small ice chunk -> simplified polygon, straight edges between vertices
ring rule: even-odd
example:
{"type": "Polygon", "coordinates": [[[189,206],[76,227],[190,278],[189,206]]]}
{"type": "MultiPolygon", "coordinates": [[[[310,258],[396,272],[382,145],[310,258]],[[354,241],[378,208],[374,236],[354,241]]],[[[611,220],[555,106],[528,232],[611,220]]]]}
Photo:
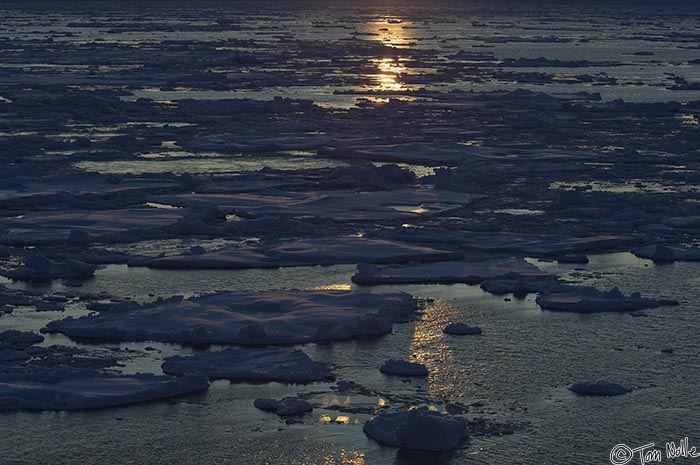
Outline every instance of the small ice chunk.
{"type": "Polygon", "coordinates": [[[622,395],[631,392],[632,390],[619,384],[604,382],[595,382],[593,383],[575,383],[568,387],[569,390],[580,396],[613,396],[622,395]]]}
{"type": "Polygon", "coordinates": [[[558,256],[556,260],[560,263],[585,264],[587,264],[589,261],[588,257],[584,254],[570,254],[566,254],[558,256]]]}
{"type": "Polygon", "coordinates": [[[313,410],[313,406],[309,403],[303,400],[297,400],[289,403],[285,405],[281,408],[276,411],[277,414],[281,416],[290,416],[301,415],[305,413],[311,412],[313,410]]]}
{"type": "Polygon", "coordinates": [[[384,362],[380,369],[381,372],[386,374],[402,376],[427,376],[429,373],[427,367],[421,363],[411,362],[404,360],[398,360],[392,359],[384,362]]]}
{"type": "Polygon", "coordinates": [[[482,334],[481,328],[474,326],[475,327],[469,326],[463,323],[452,323],[445,327],[443,330],[444,333],[454,335],[477,335],[482,334]]]}
{"type": "Polygon", "coordinates": [[[454,418],[435,412],[424,407],[405,412],[382,414],[366,422],[362,429],[367,435],[381,443],[406,449],[429,451],[439,451],[455,449],[468,435],[465,420],[454,418]]]}
{"type": "Polygon", "coordinates": [[[271,412],[275,412],[282,408],[282,403],[274,399],[268,398],[259,398],[254,400],[254,406],[261,410],[271,412]]]}
{"type": "Polygon", "coordinates": [[[206,374],[210,379],[225,379],[241,381],[311,382],[331,378],[330,368],[321,363],[313,361],[302,351],[283,348],[231,348],[222,351],[199,354],[192,356],[176,356],[166,359],[162,366],[163,371],[167,374],[176,375],[199,372],[206,374]]]}

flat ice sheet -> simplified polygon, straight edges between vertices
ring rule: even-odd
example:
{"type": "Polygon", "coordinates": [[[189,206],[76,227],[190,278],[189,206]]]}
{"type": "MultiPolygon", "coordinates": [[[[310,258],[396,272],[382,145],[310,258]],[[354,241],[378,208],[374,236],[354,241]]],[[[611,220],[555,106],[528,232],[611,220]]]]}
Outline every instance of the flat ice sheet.
{"type": "Polygon", "coordinates": [[[489,252],[504,252],[535,256],[548,256],[574,252],[609,249],[636,242],[635,238],[629,236],[609,235],[595,235],[584,237],[571,237],[567,235],[519,233],[497,231],[479,232],[473,231],[439,230],[424,228],[411,227],[380,233],[381,237],[391,239],[424,244],[436,244],[440,243],[453,245],[465,249],[471,249],[489,252]]]}
{"type": "Polygon", "coordinates": [[[460,283],[477,284],[487,279],[506,276],[513,273],[525,277],[540,277],[544,278],[551,276],[519,257],[507,257],[478,260],[453,261],[424,264],[392,265],[384,267],[368,266],[364,265],[358,266],[358,271],[352,278],[353,282],[366,285],[379,284],[439,284],[460,283]]]}
{"type": "Polygon", "coordinates": [[[403,293],[372,293],[337,291],[274,291],[241,293],[222,292],[189,299],[175,298],[139,306],[119,308],[99,315],[53,321],[47,325],[48,332],[59,332],[71,337],[105,340],[143,341],[147,340],[188,343],[213,343],[246,345],[291,344],[361,338],[377,336],[390,332],[393,323],[406,320],[416,308],[416,303],[410,295],[403,293]]]}
{"type": "Polygon", "coordinates": [[[168,374],[179,376],[198,372],[206,374],[210,379],[227,379],[235,381],[250,381],[265,382],[270,381],[303,383],[323,380],[331,378],[331,370],[323,364],[312,360],[302,351],[286,348],[272,348],[230,348],[222,351],[210,352],[188,356],[176,356],[166,359],[162,366],[163,371],[168,374]]]}
{"type": "Polygon", "coordinates": [[[154,208],[130,208],[128,209],[101,210],[34,212],[28,213],[20,218],[4,219],[0,221],[0,231],[4,230],[5,234],[0,234],[0,244],[33,245],[62,243],[67,242],[73,230],[88,234],[90,238],[107,240],[124,233],[136,233],[173,224],[183,217],[183,211],[154,208]]]}
{"type": "Polygon", "coordinates": [[[259,217],[280,215],[298,218],[330,218],[337,222],[362,221],[408,218],[440,214],[466,206],[480,196],[475,194],[466,194],[447,191],[418,188],[407,188],[398,190],[371,192],[339,191],[289,192],[272,192],[264,194],[180,194],[152,196],[151,201],[160,203],[179,206],[188,206],[205,205],[214,206],[228,213],[233,213],[247,217],[259,217]]]}
{"type": "Polygon", "coordinates": [[[209,385],[207,377],[201,374],[193,374],[178,378],[148,374],[123,375],[107,374],[89,370],[81,371],[73,371],[65,369],[44,370],[0,375],[0,410],[70,410],[112,407],[149,401],[205,390],[209,385]]]}
{"type": "Polygon", "coordinates": [[[364,263],[387,263],[426,262],[462,259],[463,253],[442,250],[394,241],[371,239],[356,236],[334,237],[278,241],[267,247],[257,249],[249,247],[229,248],[198,254],[185,254],[177,256],[156,258],[146,263],[148,267],[157,268],[196,269],[222,269],[267,268],[294,266],[307,266],[364,263]]]}

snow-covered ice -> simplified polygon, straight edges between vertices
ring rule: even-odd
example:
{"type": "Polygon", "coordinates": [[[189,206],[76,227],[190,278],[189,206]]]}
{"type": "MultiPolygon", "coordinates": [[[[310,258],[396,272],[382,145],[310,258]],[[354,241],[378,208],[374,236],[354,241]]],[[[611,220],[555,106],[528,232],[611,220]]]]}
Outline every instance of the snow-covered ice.
{"type": "Polygon", "coordinates": [[[62,278],[71,279],[88,278],[94,275],[97,267],[94,265],[76,260],[65,260],[60,262],[54,261],[40,255],[35,255],[29,257],[24,260],[24,265],[15,269],[4,271],[0,271],[0,275],[13,279],[36,280],[42,280],[62,278]]]}
{"type": "Polygon", "coordinates": [[[481,282],[482,289],[493,294],[504,294],[511,293],[517,295],[525,295],[531,293],[541,293],[558,284],[557,278],[553,276],[523,276],[516,273],[510,273],[500,277],[488,278],[481,282]]]}
{"type": "Polygon", "coordinates": [[[405,449],[429,451],[439,451],[456,449],[468,435],[465,421],[457,418],[453,418],[423,407],[404,412],[382,414],[366,422],[362,428],[365,433],[380,443],[405,449]]]}
{"type": "Polygon", "coordinates": [[[638,241],[634,237],[615,235],[592,235],[580,237],[575,237],[567,235],[547,234],[518,233],[498,231],[472,231],[438,230],[427,228],[410,227],[379,233],[380,237],[429,245],[440,244],[448,244],[466,250],[477,250],[487,252],[514,253],[529,256],[556,256],[567,253],[613,249],[638,241]]]}
{"type": "Polygon", "coordinates": [[[204,373],[211,379],[227,379],[235,381],[260,381],[297,382],[301,383],[317,381],[328,379],[332,376],[329,368],[321,363],[313,361],[302,351],[284,348],[230,348],[222,351],[210,352],[188,356],[174,356],[166,359],[162,365],[163,371],[167,374],[180,376],[191,373],[204,373]]]}
{"type": "Polygon", "coordinates": [[[390,191],[357,191],[270,192],[263,194],[185,194],[152,196],[150,201],[183,207],[191,207],[202,205],[214,206],[225,212],[249,218],[257,218],[271,216],[284,216],[294,218],[329,218],[337,222],[385,220],[390,218],[397,219],[408,219],[445,213],[465,206],[482,196],[433,189],[407,188],[390,191]]]}
{"type": "Polygon", "coordinates": [[[237,293],[225,292],[187,299],[175,298],[142,305],[125,305],[112,307],[110,311],[97,315],[66,319],[50,322],[44,330],[52,333],[59,332],[74,338],[141,341],[149,340],[169,342],[237,344],[245,345],[292,344],[373,337],[390,333],[393,323],[406,320],[416,309],[416,302],[410,295],[403,293],[366,293],[342,291],[272,291],[268,292],[237,293]]]}
{"type": "Polygon", "coordinates": [[[402,360],[391,359],[386,361],[381,365],[380,370],[382,373],[400,376],[427,376],[429,373],[427,367],[421,363],[402,360]]]}
{"type": "Polygon", "coordinates": [[[551,288],[537,297],[536,302],[542,309],[586,313],[625,311],[648,309],[657,307],[678,305],[677,301],[669,299],[663,299],[643,298],[639,292],[626,296],[616,288],[606,292],[602,292],[592,287],[580,287],[564,285],[551,288]]]}
{"type": "Polygon", "coordinates": [[[71,410],[113,407],[167,398],[199,391],[206,390],[209,385],[207,377],[201,374],[193,374],[178,378],[148,374],[122,375],[109,374],[88,370],[77,371],[59,368],[7,374],[0,374],[0,410],[71,410]]]}
{"type": "Polygon", "coordinates": [[[580,396],[613,396],[622,395],[630,392],[633,390],[619,384],[606,382],[595,382],[593,383],[575,383],[568,387],[569,390],[580,396]]]}
{"type": "Polygon", "coordinates": [[[662,261],[700,261],[700,248],[695,248],[675,247],[660,245],[651,245],[648,246],[633,248],[632,251],[636,256],[653,260],[662,261]]]}
{"type": "Polygon", "coordinates": [[[551,276],[519,257],[506,257],[504,258],[492,258],[457,261],[451,261],[422,264],[392,265],[381,267],[364,264],[358,265],[358,271],[351,279],[356,283],[365,285],[384,284],[436,283],[443,284],[458,283],[477,284],[487,279],[505,277],[515,273],[518,277],[529,278],[545,278],[551,276]]]}
{"type": "Polygon", "coordinates": [[[278,415],[283,417],[303,415],[312,411],[313,411],[313,406],[308,402],[304,400],[291,398],[280,401],[268,398],[259,398],[254,401],[255,407],[265,411],[276,413],[278,415]]]}
{"type": "Polygon", "coordinates": [[[474,326],[470,326],[464,323],[452,323],[443,328],[443,332],[447,334],[456,335],[479,335],[483,333],[480,327],[474,326]]]}
{"type": "Polygon", "coordinates": [[[197,254],[189,253],[181,255],[155,258],[144,263],[147,267],[178,269],[223,269],[270,268],[293,266],[308,266],[342,264],[353,264],[362,262],[380,263],[428,262],[461,259],[461,253],[378,239],[371,239],[355,236],[319,238],[278,241],[261,248],[247,247],[227,248],[197,254]]]}

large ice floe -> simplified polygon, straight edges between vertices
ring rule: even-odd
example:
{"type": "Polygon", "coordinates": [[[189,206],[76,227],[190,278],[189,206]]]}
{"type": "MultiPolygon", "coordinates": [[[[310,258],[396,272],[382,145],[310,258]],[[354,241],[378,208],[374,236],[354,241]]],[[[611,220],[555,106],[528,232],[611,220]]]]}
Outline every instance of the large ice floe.
{"type": "Polygon", "coordinates": [[[443,284],[458,283],[477,284],[487,279],[511,276],[513,274],[525,278],[551,278],[551,276],[523,259],[518,257],[500,257],[457,261],[450,261],[422,264],[414,263],[403,265],[392,265],[380,267],[369,264],[358,264],[358,270],[352,277],[353,282],[364,285],[385,284],[415,284],[428,283],[443,284]]]}
{"type": "Polygon", "coordinates": [[[635,237],[616,235],[594,235],[579,237],[562,234],[545,234],[521,233],[497,231],[476,231],[438,230],[430,228],[413,227],[403,228],[380,232],[379,236],[385,238],[429,245],[436,244],[452,245],[461,249],[477,250],[487,252],[513,253],[528,256],[555,256],[568,253],[598,250],[614,249],[638,241],[635,237]]]}
{"type": "Polygon", "coordinates": [[[464,207],[482,195],[418,188],[407,188],[390,191],[322,191],[300,192],[271,191],[264,194],[180,194],[152,196],[151,201],[159,203],[184,207],[203,205],[213,206],[227,213],[249,218],[256,218],[270,216],[283,216],[295,218],[330,218],[337,222],[366,221],[393,219],[407,219],[444,213],[464,207]]]}
{"type": "Polygon", "coordinates": [[[334,237],[288,240],[274,242],[264,247],[245,247],[229,248],[200,253],[190,253],[176,256],[160,257],[144,262],[146,266],[154,268],[193,269],[199,268],[220,269],[264,268],[296,266],[306,266],[361,263],[359,262],[378,263],[428,262],[461,259],[462,253],[378,239],[370,239],[357,236],[334,237]]]}
{"type": "Polygon", "coordinates": [[[550,288],[547,292],[538,296],[536,302],[542,309],[583,313],[629,311],[647,309],[665,306],[678,305],[677,300],[644,298],[637,291],[626,297],[617,287],[607,292],[602,292],[592,287],[580,287],[563,285],[550,288]]]}
{"type": "Polygon", "coordinates": [[[272,291],[268,292],[237,293],[225,292],[187,299],[178,297],[142,305],[119,305],[100,315],[71,318],[50,322],[43,331],[60,333],[76,338],[142,341],[147,340],[189,343],[214,343],[247,345],[290,344],[372,337],[390,333],[393,323],[407,320],[418,307],[413,297],[404,293],[369,293],[338,291],[272,291]]]}
{"type": "Polygon", "coordinates": [[[242,246],[242,247],[223,249],[198,253],[191,252],[179,255],[160,257],[146,260],[137,264],[152,268],[165,269],[235,269],[258,268],[275,268],[279,267],[279,262],[276,258],[264,254],[259,250],[255,248],[242,246]]]}
{"type": "Polygon", "coordinates": [[[313,361],[302,351],[284,348],[230,348],[222,351],[210,352],[188,356],[174,356],[165,360],[162,366],[163,371],[167,374],[179,376],[192,373],[204,373],[211,379],[227,379],[235,381],[252,381],[261,382],[270,381],[303,383],[324,380],[332,377],[330,369],[324,364],[313,361]]]}
{"type": "Polygon", "coordinates": [[[9,218],[0,220],[0,230],[5,230],[4,234],[0,235],[0,243],[19,245],[61,244],[75,242],[77,237],[81,243],[96,240],[107,242],[119,242],[137,239],[154,229],[172,225],[183,218],[182,211],[156,208],[129,208],[114,210],[103,210],[30,212],[19,218],[9,218]]]}
{"type": "Polygon", "coordinates": [[[381,443],[405,449],[432,451],[455,450],[468,435],[466,422],[461,419],[450,417],[423,407],[404,412],[382,414],[366,422],[363,427],[363,431],[369,436],[381,443]]]}
{"type": "Polygon", "coordinates": [[[162,399],[204,390],[208,389],[209,383],[207,377],[201,373],[188,375],[177,378],[147,374],[121,375],[102,373],[90,370],[72,370],[57,368],[4,374],[0,374],[0,410],[70,410],[112,407],[162,399]]]}

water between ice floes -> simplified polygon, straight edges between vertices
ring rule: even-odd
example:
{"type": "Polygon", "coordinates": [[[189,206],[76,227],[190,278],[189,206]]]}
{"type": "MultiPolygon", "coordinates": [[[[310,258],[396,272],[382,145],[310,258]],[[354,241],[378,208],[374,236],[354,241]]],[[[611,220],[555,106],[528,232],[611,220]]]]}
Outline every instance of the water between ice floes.
{"type": "MultiPolygon", "coordinates": [[[[208,392],[170,401],[99,411],[69,413],[13,413],[0,415],[0,455],[11,464],[43,463],[44,457],[53,457],[55,463],[242,464],[364,464],[564,463],[603,463],[616,443],[639,444],[677,440],[677,434],[697,435],[698,400],[695,388],[700,381],[694,349],[697,339],[694,327],[700,290],[700,263],[657,265],[626,253],[591,255],[591,262],[585,266],[535,262],[545,270],[604,289],[617,285],[626,293],[637,290],[653,296],[663,295],[679,300],[682,305],[629,314],[574,314],[540,311],[531,295],[523,300],[486,294],[478,286],[450,285],[381,286],[436,300],[427,304],[420,321],[395,325],[393,334],[376,340],[346,342],[302,347],[313,358],[334,365],[339,379],[356,381],[408,407],[431,397],[436,408],[442,408],[441,400],[483,404],[469,412],[518,425],[514,435],[471,438],[466,446],[450,454],[427,456],[379,446],[362,434],[361,425],[369,417],[318,408],[305,424],[285,425],[276,416],[256,410],[251,403],[255,397],[281,397],[307,392],[314,404],[364,407],[389,402],[381,396],[332,394],[327,383],[302,386],[276,384],[256,385],[215,382],[208,392]],[[608,379],[635,388],[630,395],[612,398],[578,398],[565,389],[571,382],[608,379]],[[425,380],[404,381],[379,374],[378,367],[387,358],[411,358],[426,364],[432,374],[425,380]],[[442,334],[445,324],[457,321],[476,324],[484,330],[482,336],[460,337],[442,334]],[[74,450],[85,451],[82,458],[67,455],[74,450]],[[672,354],[660,352],[669,346],[675,350],[672,354]],[[44,438],[37,448],[36,437],[44,438]]],[[[349,288],[353,266],[236,271],[162,271],[108,265],[78,292],[107,292],[140,300],[152,299],[152,294],[167,296],[192,288],[200,291],[330,287],[349,288]]],[[[156,371],[165,356],[193,350],[169,344],[127,343],[103,345],[132,349],[141,354],[125,364],[124,371],[156,371]],[[143,351],[148,345],[159,350],[143,351]]],[[[37,330],[47,321],[65,315],[18,309],[11,326],[37,330]]],[[[44,344],[70,343],[65,337],[49,336],[44,344]]],[[[42,291],[71,292],[58,283],[42,291]]],[[[70,309],[65,314],[82,314],[80,310],[70,309]]],[[[8,325],[7,319],[0,319],[0,329],[8,325]]]]}

